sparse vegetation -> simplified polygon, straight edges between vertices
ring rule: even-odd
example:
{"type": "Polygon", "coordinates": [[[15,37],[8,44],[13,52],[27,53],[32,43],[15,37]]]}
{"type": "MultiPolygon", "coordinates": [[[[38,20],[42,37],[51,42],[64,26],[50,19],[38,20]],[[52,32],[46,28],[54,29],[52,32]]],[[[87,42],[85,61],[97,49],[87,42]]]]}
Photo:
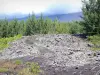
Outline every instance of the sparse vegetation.
{"type": "Polygon", "coordinates": [[[20,60],[15,60],[15,64],[17,65],[21,65],[22,63],[22,61],[20,60]]]}
{"type": "Polygon", "coordinates": [[[9,47],[9,42],[11,42],[15,40],[19,39],[23,36],[21,35],[17,35],[13,37],[4,38],[0,38],[0,51],[1,51],[5,48],[9,47]]]}
{"type": "Polygon", "coordinates": [[[18,75],[37,75],[41,72],[40,68],[38,64],[33,62],[28,62],[29,64],[24,63],[23,64],[21,60],[10,61],[8,60],[6,61],[0,61],[0,73],[7,73],[8,72],[12,74],[13,75],[15,73],[18,75]],[[16,62],[17,62],[17,63],[16,64],[16,62]]]}
{"type": "Polygon", "coordinates": [[[32,63],[28,62],[25,64],[29,67],[27,68],[25,68],[20,71],[18,75],[37,75],[41,72],[40,68],[38,64],[33,62],[32,63]]]}
{"type": "Polygon", "coordinates": [[[4,68],[0,68],[0,73],[3,73],[8,72],[8,69],[4,68]]]}
{"type": "Polygon", "coordinates": [[[93,45],[92,50],[100,50],[100,35],[96,35],[92,36],[89,36],[88,39],[94,46],[93,45]]]}

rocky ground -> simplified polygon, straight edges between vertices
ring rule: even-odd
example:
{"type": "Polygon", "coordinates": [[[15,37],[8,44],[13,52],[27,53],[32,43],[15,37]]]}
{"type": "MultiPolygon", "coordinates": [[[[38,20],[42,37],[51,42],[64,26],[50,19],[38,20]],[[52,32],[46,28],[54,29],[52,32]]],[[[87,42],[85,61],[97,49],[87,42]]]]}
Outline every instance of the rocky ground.
{"type": "Polygon", "coordinates": [[[38,62],[41,68],[41,69],[45,72],[40,75],[99,75],[100,65],[100,53],[98,50],[97,52],[95,51],[90,50],[90,46],[91,48],[92,44],[90,44],[86,41],[80,38],[73,36],[65,34],[58,34],[60,35],[53,34],[55,35],[51,34],[53,35],[40,35],[28,36],[24,36],[19,40],[15,41],[9,44],[11,45],[11,46],[3,51],[0,55],[0,59],[20,59],[24,61],[31,61],[38,62]]]}

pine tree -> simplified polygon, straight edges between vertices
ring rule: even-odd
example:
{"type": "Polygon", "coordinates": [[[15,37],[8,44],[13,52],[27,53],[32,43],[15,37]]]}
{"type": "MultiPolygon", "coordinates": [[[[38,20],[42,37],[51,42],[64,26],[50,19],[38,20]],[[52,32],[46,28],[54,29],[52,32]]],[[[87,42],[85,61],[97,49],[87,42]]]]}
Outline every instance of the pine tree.
{"type": "Polygon", "coordinates": [[[5,19],[0,21],[0,36],[3,37],[7,37],[8,35],[8,21],[5,17],[5,19]]]}
{"type": "Polygon", "coordinates": [[[21,20],[19,23],[19,32],[17,33],[24,35],[25,33],[26,28],[25,25],[24,20],[21,20]]]}
{"type": "Polygon", "coordinates": [[[45,29],[44,24],[43,14],[41,14],[39,20],[38,19],[39,29],[39,33],[42,34],[44,33],[44,27],[45,29]]]}
{"type": "Polygon", "coordinates": [[[83,9],[82,7],[83,14],[83,18],[82,16],[83,20],[82,23],[81,21],[82,25],[84,25],[84,30],[85,30],[87,34],[92,35],[96,34],[100,34],[100,0],[87,0],[89,1],[85,0],[83,2],[83,9]]]}
{"type": "Polygon", "coordinates": [[[26,35],[31,35],[37,33],[38,28],[37,27],[37,23],[36,25],[37,21],[36,18],[34,14],[31,15],[30,14],[26,22],[26,35]]]}

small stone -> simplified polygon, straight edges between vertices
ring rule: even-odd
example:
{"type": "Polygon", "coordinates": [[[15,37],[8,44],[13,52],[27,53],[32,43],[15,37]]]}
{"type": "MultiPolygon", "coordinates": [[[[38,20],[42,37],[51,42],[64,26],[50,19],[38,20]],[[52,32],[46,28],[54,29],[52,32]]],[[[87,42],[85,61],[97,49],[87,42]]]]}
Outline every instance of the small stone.
{"type": "Polygon", "coordinates": [[[76,72],[73,72],[73,75],[76,75],[76,72]]]}
{"type": "Polygon", "coordinates": [[[93,56],[96,56],[96,53],[94,53],[93,56]]]}
{"type": "Polygon", "coordinates": [[[45,47],[50,47],[48,45],[45,47]]]}
{"type": "Polygon", "coordinates": [[[88,68],[85,68],[85,70],[88,70],[88,68]]]}
{"type": "Polygon", "coordinates": [[[87,44],[88,47],[93,47],[93,44],[87,44]]]}
{"type": "Polygon", "coordinates": [[[30,49],[29,47],[28,49],[30,49]]]}
{"type": "Polygon", "coordinates": [[[69,52],[68,56],[69,55],[72,55],[73,53],[74,52],[69,52]]]}
{"type": "Polygon", "coordinates": [[[59,40],[55,39],[55,41],[59,42],[59,40]]]}
{"type": "Polygon", "coordinates": [[[32,46],[31,46],[32,48],[34,47],[32,46]]]}
{"type": "Polygon", "coordinates": [[[97,59],[95,60],[100,62],[100,59],[97,59]]]}
{"type": "Polygon", "coordinates": [[[61,38],[58,39],[63,40],[61,38]]]}
{"type": "Polygon", "coordinates": [[[77,69],[78,69],[78,67],[74,68],[77,69]]]}
{"type": "Polygon", "coordinates": [[[100,55],[100,53],[97,53],[97,55],[100,55]]]}
{"type": "Polygon", "coordinates": [[[17,51],[17,53],[22,53],[22,51],[17,51]]]}
{"type": "Polygon", "coordinates": [[[89,56],[91,56],[91,54],[86,54],[89,56]]]}

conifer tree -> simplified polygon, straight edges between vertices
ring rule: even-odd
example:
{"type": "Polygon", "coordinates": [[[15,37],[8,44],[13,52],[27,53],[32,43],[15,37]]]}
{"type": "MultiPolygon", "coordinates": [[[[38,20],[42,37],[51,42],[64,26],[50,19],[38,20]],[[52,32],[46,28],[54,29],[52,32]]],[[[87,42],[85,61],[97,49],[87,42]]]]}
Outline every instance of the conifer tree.
{"type": "Polygon", "coordinates": [[[96,34],[100,34],[100,0],[84,0],[83,3],[83,9],[82,7],[83,14],[83,18],[82,16],[83,20],[81,23],[82,23],[83,26],[84,24],[84,30],[85,30],[87,34],[92,35],[96,34]]]}

